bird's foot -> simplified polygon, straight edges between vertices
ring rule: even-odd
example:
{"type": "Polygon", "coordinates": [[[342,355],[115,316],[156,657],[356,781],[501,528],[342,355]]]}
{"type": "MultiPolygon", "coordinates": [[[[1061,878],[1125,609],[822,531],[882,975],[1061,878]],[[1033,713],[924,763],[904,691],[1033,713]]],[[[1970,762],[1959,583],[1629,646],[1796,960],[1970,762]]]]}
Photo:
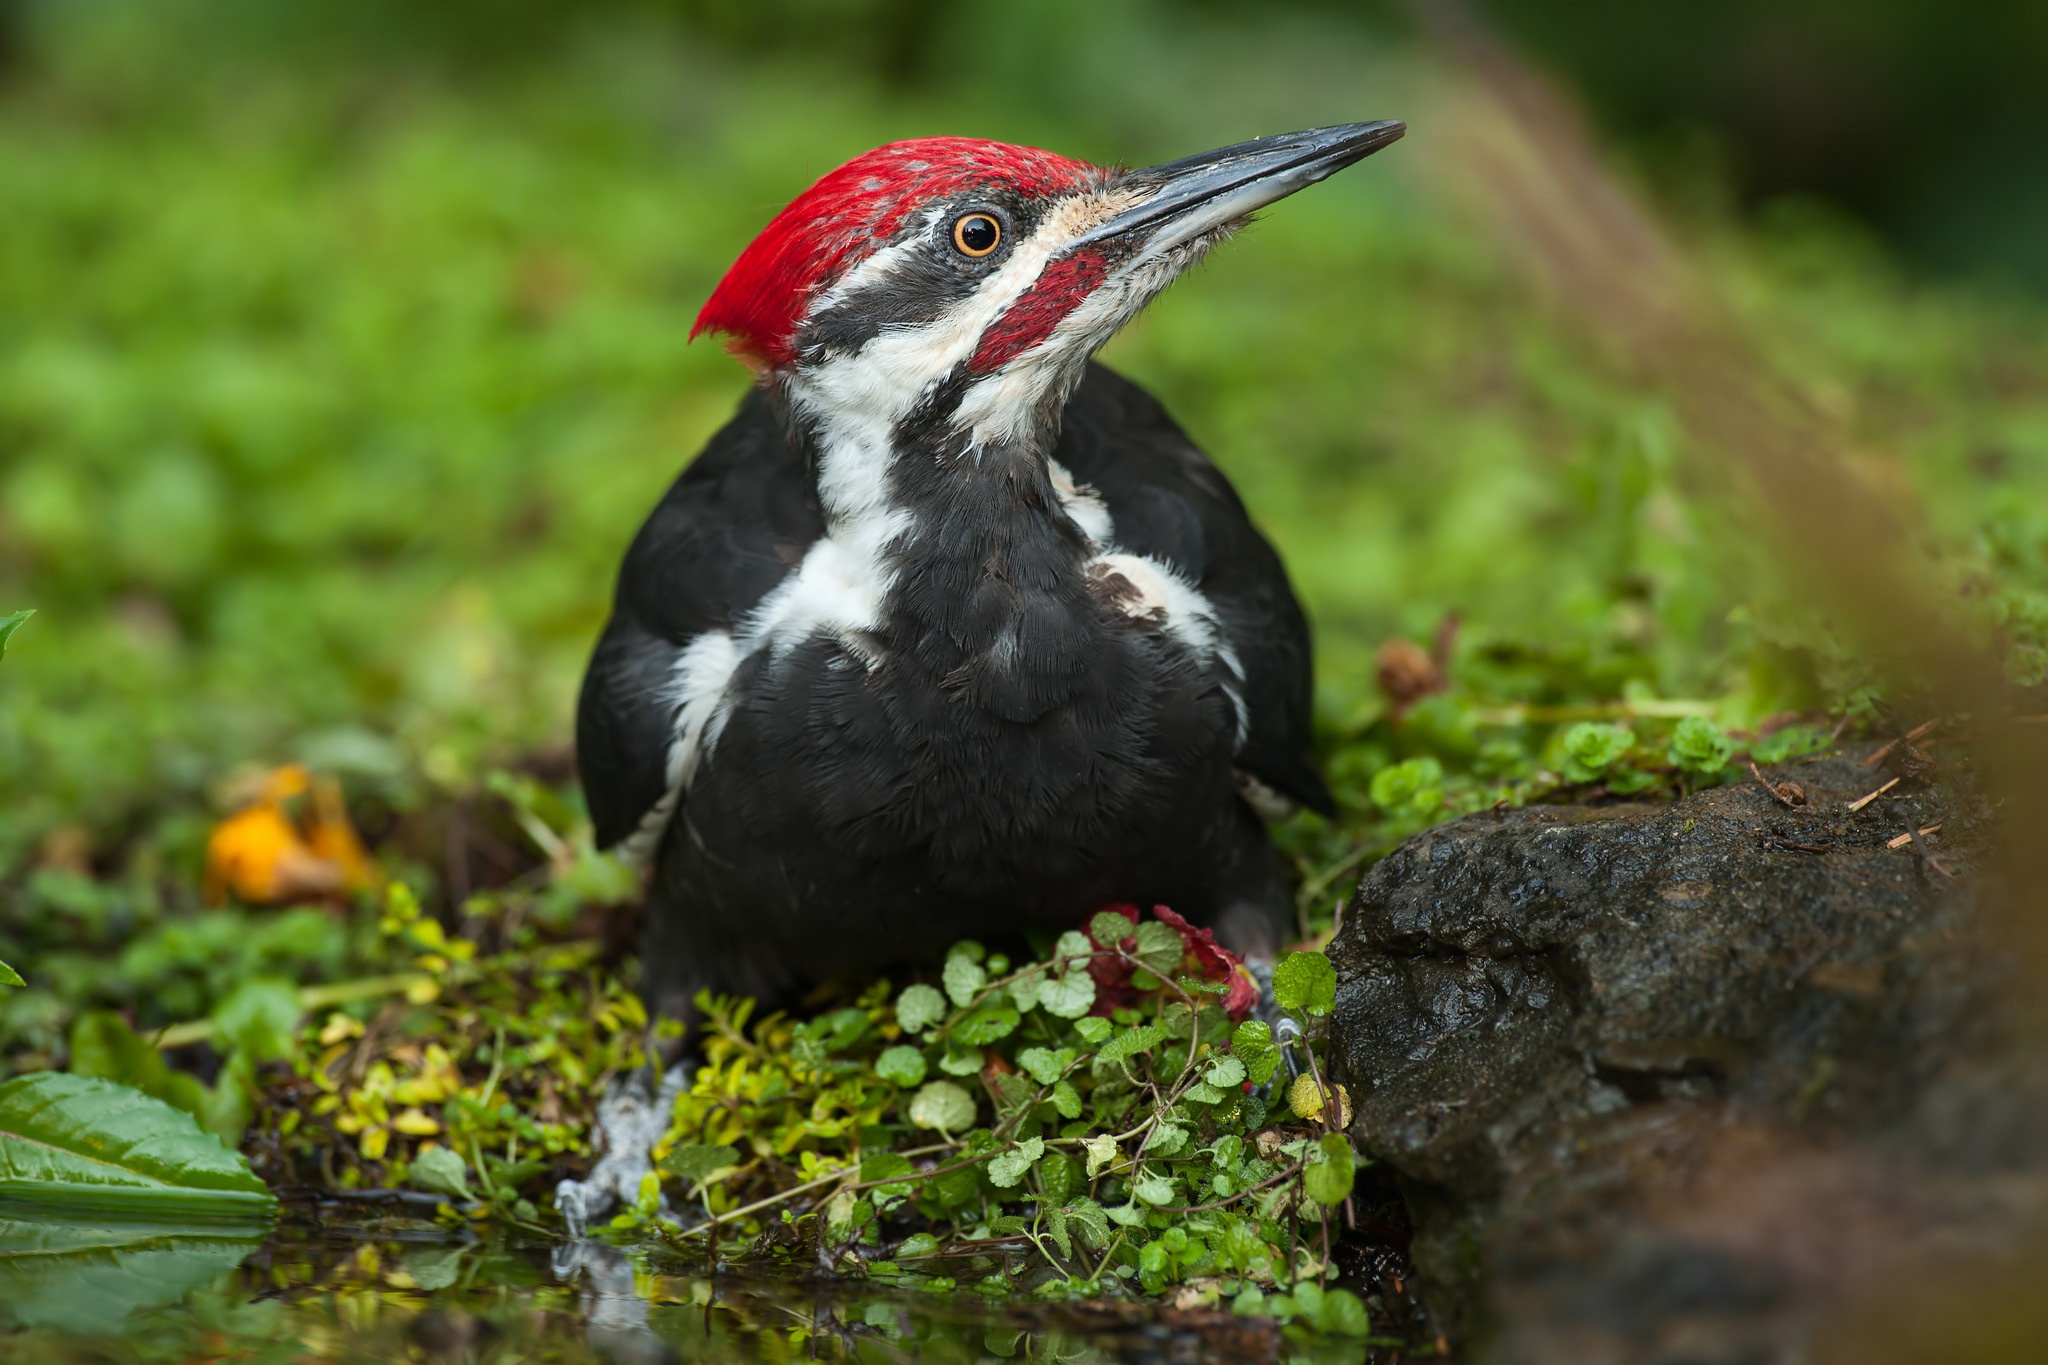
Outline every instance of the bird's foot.
{"type": "Polygon", "coordinates": [[[572,1238],[582,1238],[591,1225],[610,1214],[614,1208],[636,1201],[645,1177],[653,1171],[651,1151],[668,1127],[676,1098],[691,1081],[695,1063],[680,1060],[653,1084],[653,1067],[641,1068],[615,1078],[598,1102],[596,1124],[597,1145],[603,1154],[584,1180],[562,1180],[556,1188],[556,1202],[572,1238]]]}

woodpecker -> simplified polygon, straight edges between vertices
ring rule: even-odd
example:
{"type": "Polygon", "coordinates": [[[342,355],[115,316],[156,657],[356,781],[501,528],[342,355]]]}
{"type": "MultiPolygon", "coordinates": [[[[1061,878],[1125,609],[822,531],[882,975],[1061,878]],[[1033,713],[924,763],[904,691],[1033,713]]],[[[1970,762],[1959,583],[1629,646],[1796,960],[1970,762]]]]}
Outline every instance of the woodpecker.
{"type": "Polygon", "coordinates": [[[1072,928],[1105,903],[1168,904],[1250,959],[1270,959],[1292,922],[1282,868],[1261,822],[1294,805],[1333,811],[1311,756],[1309,630],[1280,561],[1231,486],[1154,398],[1091,359],[1114,333],[1252,213],[1393,143],[1405,125],[1383,120],[1267,137],[1142,170],[1107,169],[1031,148],[949,136],[889,143],[828,173],[777,214],[718,284],[690,334],[722,333],[758,378],[733,417],[667,491],[630,546],[581,694],[577,731],[579,771],[599,844],[653,863],[642,955],[643,993],[655,1011],[687,1020],[700,988],[784,1001],[821,978],[933,954],[959,938],[1072,928]]]}

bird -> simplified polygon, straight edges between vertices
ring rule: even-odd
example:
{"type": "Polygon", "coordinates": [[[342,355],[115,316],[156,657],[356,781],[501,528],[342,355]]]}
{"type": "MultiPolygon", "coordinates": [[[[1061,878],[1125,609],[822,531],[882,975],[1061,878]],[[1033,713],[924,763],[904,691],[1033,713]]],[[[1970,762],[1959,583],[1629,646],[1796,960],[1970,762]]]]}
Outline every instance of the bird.
{"type": "Polygon", "coordinates": [[[641,994],[654,1013],[691,1023],[700,990],[786,1002],[831,978],[937,956],[956,940],[1062,932],[1107,904],[1168,905],[1253,963],[1270,963],[1292,927],[1291,895],[1265,823],[1300,807],[1335,813],[1312,754],[1310,629],[1280,559],[1229,482],[1151,394],[1094,359],[1098,348],[1254,212],[1390,145],[1406,126],[1388,119],[1268,136],[1143,169],[1106,168],[1039,149],[959,136],[896,141],[854,157],[796,196],[739,255],[698,314],[690,335],[720,334],[755,377],[735,414],[675,480],[629,545],[580,694],[576,730],[578,771],[598,846],[651,866],[641,949],[641,994]]]}

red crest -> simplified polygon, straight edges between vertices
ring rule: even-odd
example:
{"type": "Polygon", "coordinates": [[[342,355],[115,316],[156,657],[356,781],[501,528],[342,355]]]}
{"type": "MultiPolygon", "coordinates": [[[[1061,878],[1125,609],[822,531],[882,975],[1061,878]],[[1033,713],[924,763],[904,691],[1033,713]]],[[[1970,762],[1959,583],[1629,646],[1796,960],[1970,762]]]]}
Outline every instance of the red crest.
{"type": "Polygon", "coordinates": [[[1036,149],[970,138],[940,137],[894,142],[866,152],[824,176],[782,210],[736,260],[698,316],[690,336],[717,331],[729,336],[734,351],[774,366],[794,360],[793,338],[811,296],[889,240],[910,213],[929,201],[979,185],[998,185],[1032,196],[1071,192],[1096,184],[1102,172],[1091,165],[1036,149]]]}

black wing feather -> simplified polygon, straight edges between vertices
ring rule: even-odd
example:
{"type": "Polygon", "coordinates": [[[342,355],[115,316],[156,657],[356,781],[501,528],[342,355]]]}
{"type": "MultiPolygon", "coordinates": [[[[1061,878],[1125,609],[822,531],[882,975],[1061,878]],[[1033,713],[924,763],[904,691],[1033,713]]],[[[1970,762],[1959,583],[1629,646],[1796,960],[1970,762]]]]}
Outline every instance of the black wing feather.
{"type": "Polygon", "coordinates": [[[667,757],[677,728],[672,684],[675,665],[691,641],[707,630],[731,627],[793,570],[824,527],[803,462],[776,422],[764,394],[757,390],[744,399],[738,412],[673,484],[632,541],[619,575],[612,613],[583,681],[577,720],[577,764],[599,847],[610,847],[631,835],[667,792],[667,757]]]}
{"type": "Polygon", "coordinates": [[[1235,490],[1152,395],[1102,365],[1091,365],[1066,408],[1056,457],[1080,482],[1096,489],[1112,516],[1117,548],[1167,562],[1194,583],[1213,605],[1245,671],[1245,699],[1250,715],[1249,734],[1237,755],[1238,766],[1267,786],[1329,817],[1335,805],[1312,759],[1312,659],[1308,626],[1276,551],[1254,526],[1235,490]]]}

